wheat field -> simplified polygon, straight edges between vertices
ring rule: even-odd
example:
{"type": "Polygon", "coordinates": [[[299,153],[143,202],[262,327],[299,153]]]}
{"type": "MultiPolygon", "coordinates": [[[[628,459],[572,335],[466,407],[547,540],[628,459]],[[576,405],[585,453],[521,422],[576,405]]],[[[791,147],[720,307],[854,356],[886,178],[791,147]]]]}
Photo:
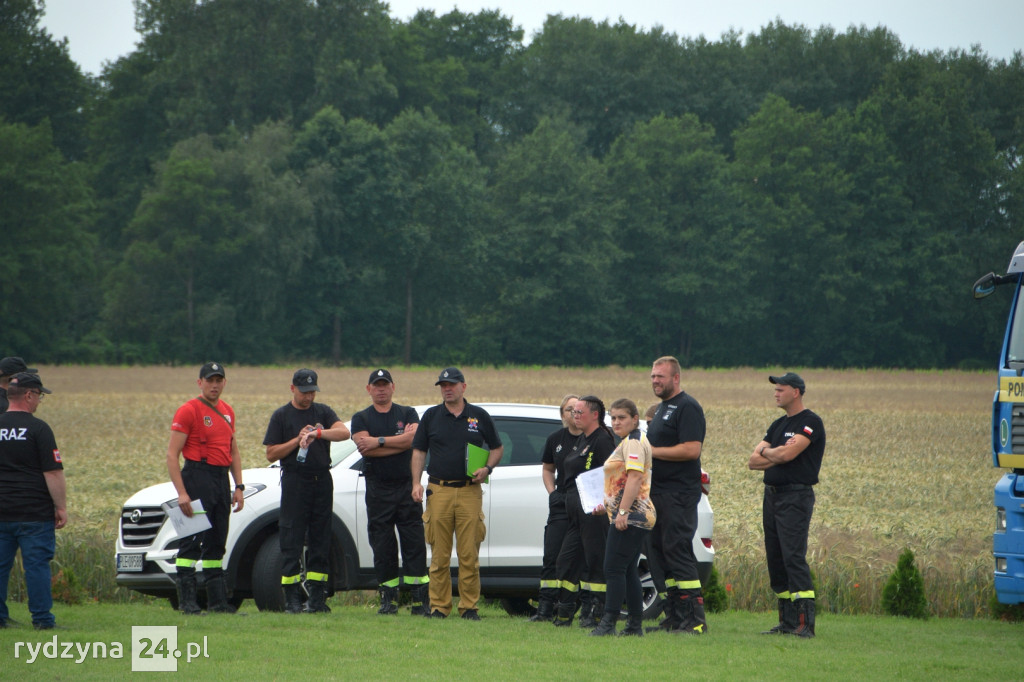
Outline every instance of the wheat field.
{"type": "MultiPolygon", "coordinates": [[[[991,466],[989,423],[995,379],[991,373],[943,371],[828,370],[788,368],[800,372],[808,386],[804,404],[823,417],[828,439],[810,540],[810,561],[816,577],[820,608],[839,613],[881,613],[880,592],[902,549],[914,551],[935,615],[976,617],[988,614],[992,588],[991,534],[994,528],[992,489],[1002,472],[991,466]]],[[[112,367],[40,366],[43,383],[54,391],[37,414],[54,428],[64,461],[68,487],[70,523],[60,534],[57,562],[69,591],[94,600],[131,598],[113,585],[113,549],[119,511],[125,499],[141,487],[166,480],[165,458],[171,415],[181,403],[197,394],[197,367],[112,367]]],[[[760,610],[775,607],[765,571],[760,521],[761,475],[745,468],[749,454],[778,412],[767,375],[784,369],[684,370],[682,387],[702,404],[708,421],[702,461],[711,478],[711,503],[715,512],[716,565],[734,608],[760,610]]],[[[656,401],[649,386],[649,367],[584,369],[541,367],[504,369],[464,367],[468,401],[558,403],[565,393],[595,393],[607,402],[626,396],[643,408],[656,401]]],[[[288,401],[292,368],[229,367],[224,399],[235,408],[244,467],[264,466],[262,437],[272,410],[288,401]]],[[[346,419],[369,403],[365,390],[368,368],[319,369],[322,400],[346,419]]],[[[406,404],[436,403],[440,398],[434,383],[440,368],[391,368],[396,381],[396,400],[406,404]]]]}

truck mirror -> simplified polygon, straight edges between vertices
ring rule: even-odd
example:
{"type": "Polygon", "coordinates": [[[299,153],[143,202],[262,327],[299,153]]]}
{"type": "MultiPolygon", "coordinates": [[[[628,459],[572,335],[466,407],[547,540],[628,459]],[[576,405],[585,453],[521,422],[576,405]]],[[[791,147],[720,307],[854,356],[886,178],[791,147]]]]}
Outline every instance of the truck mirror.
{"type": "Polygon", "coordinates": [[[990,272],[978,279],[974,284],[972,288],[973,295],[975,299],[980,299],[986,297],[994,292],[996,284],[996,277],[994,273],[990,272]]]}

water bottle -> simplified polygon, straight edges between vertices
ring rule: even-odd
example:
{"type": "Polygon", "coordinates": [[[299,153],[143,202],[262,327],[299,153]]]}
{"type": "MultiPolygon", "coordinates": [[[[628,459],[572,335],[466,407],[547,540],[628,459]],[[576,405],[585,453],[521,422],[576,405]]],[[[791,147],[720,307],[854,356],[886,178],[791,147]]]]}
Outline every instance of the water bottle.
{"type": "Polygon", "coordinates": [[[308,447],[300,447],[300,448],[297,454],[296,459],[298,463],[305,463],[308,451],[308,447]]]}

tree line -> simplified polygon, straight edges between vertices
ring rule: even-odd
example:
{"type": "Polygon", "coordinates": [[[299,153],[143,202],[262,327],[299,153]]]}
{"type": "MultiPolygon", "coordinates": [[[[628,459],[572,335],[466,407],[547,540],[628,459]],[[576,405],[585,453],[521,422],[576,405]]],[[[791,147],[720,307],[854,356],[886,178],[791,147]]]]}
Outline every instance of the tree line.
{"type": "Polygon", "coordinates": [[[970,300],[969,286],[981,273],[1004,268],[1024,231],[1024,57],[994,61],[979,48],[923,53],[907,48],[886,28],[814,29],[774,22],[745,37],[729,32],[714,40],[554,14],[528,43],[512,18],[496,12],[421,12],[403,23],[377,0],[138,0],[138,48],[93,77],[82,74],[61,42],[39,27],[42,0],[8,0],[0,8],[0,188],[6,268],[0,282],[3,351],[41,362],[164,363],[218,361],[257,364],[303,360],[339,363],[630,365],[673,353],[687,366],[988,367],[998,350],[1007,306],[970,300]]]}

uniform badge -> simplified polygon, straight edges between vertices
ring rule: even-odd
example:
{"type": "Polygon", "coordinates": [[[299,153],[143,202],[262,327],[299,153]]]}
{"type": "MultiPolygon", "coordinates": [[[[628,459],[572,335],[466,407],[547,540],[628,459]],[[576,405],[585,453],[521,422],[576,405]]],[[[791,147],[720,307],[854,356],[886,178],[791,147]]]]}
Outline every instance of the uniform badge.
{"type": "Polygon", "coordinates": [[[207,427],[211,427],[213,423],[211,417],[207,415],[204,415],[203,418],[204,425],[207,427]]]}
{"type": "Polygon", "coordinates": [[[479,420],[476,418],[468,418],[467,421],[468,427],[468,431],[474,433],[479,433],[479,420]]]}
{"type": "Polygon", "coordinates": [[[60,453],[58,449],[54,449],[53,452],[54,461],[57,463],[61,463],[62,461],[60,453]]]}

